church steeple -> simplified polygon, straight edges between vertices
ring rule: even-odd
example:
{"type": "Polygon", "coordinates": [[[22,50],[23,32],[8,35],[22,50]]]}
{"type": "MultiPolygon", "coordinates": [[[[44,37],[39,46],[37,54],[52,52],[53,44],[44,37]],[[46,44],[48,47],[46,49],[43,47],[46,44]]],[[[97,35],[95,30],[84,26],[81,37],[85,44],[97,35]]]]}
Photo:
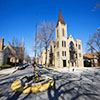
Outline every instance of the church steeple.
{"type": "Polygon", "coordinates": [[[66,25],[65,24],[63,17],[61,13],[61,11],[60,11],[57,23],[56,27],[57,27],[59,22],[61,22],[61,24],[62,24],[66,25]]]}

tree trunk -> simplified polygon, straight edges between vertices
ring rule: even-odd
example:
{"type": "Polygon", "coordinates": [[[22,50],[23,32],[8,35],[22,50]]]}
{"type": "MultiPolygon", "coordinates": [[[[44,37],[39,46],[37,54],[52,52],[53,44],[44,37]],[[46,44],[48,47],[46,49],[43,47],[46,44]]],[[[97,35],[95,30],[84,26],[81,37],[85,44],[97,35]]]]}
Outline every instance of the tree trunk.
{"type": "Polygon", "coordinates": [[[16,56],[15,58],[15,69],[16,67],[16,56]]]}
{"type": "Polygon", "coordinates": [[[47,49],[46,47],[46,51],[45,62],[45,66],[47,66],[47,49]]]}

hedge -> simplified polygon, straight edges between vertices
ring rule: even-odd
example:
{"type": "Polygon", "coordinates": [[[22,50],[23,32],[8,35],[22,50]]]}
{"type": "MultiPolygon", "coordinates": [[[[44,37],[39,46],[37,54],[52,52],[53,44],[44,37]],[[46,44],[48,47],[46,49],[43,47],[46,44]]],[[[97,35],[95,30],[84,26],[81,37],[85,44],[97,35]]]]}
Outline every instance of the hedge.
{"type": "Polygon", "coordinates": [[[1,66],[0,65],[0,69],[12,68],[11,67],[13,66],[6,64],[1,66]]]}

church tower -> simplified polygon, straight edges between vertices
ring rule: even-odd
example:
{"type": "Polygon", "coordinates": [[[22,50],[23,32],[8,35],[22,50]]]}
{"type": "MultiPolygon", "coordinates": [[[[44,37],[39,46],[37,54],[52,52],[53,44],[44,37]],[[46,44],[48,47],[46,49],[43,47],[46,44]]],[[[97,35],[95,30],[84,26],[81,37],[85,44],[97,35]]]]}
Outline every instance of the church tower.
{"type": "Polygon", "coordinates": [[[55,66],[60,67],[58,66],[62,67],[66,67],[67,65],[67,25],[64,21],[63,17],[61,13],[61,11],[60,11],[57,23],[56,28],[56,49],[55,58],[56,58],[55,62],[55,66]]]}
{"type": "MultiPolygon", "coordinates": [[[[57,23],[55,30],[56,35],[55,38],[56,36],[56,41],[54,42],[53,40],[50,44],[50,49],[49,47],[50,53],[51,54],[47,53],[49,54],[48,58],[49,56],[48,60],[50,58],[49,64],[50,64],[56,68],[71,67],[82,67],[83,65],[83,61],[82,48],[82,44],[81,40],[78,39],[74,40],[71,34],[68,38],[67,33],[67,24],[65,22],[61,13],[61,11],[60,11],[57,23]]],[[[43,60],[41,61],[45,61],[45,51],[42,56],[43,56],[42,58],[43,60]]]]}

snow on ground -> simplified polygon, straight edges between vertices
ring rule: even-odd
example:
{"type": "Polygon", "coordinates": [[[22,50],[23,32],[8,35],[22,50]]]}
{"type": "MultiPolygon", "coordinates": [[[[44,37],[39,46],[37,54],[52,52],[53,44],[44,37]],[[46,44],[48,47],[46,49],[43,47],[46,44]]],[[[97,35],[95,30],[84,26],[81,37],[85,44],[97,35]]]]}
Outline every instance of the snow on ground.
{"type": "Polygon", "coordinates": [[[1,77],[0,80],[0,97],[1,95],[0,100],[33,100],[100,100],[100,67],[94,67],[86,68],[88,67],[75,68],[74,72],[72,69],[74,68],[56,68],[54,68],[48,67],[47,69],[53,69],[51,70],[47,70],[46,71],[46,67],[45,70],[41,68],[41,69],[38,70],[40,71],[42,75],[45,75],[53,77],[55,83],[53,88],[48,89],[48,91],[42,93],[34,94],[18,94],[11,91],[11,86],[12,82],[21,77],[26,76],[24,75],[29,75],[33,73],[33,67],[31,66],[23,70],[19,70],[16,72],[7,76],[1,77]],[[59,73],[56,73],[55,71],[59,71],[59,73]],[[52,70],[56,70],[54,71],[52,70]]]}
{"type": "Polygon", "coordinates": [[[17,70],[14,66],[13,68],[3,69],[5,70],[0,70],[0,74],[10,74],[16,71],[17,70]]]}
{"type": "Polygon", "coordinates": [[[81,74],[83,72],[92,72],[90,71],[95,72],[99,70],[100,70],[100,67],[73,67],[71,68],[52,68],[53,70],[58,72],[61,73],[68,73],[81,74]]]}

